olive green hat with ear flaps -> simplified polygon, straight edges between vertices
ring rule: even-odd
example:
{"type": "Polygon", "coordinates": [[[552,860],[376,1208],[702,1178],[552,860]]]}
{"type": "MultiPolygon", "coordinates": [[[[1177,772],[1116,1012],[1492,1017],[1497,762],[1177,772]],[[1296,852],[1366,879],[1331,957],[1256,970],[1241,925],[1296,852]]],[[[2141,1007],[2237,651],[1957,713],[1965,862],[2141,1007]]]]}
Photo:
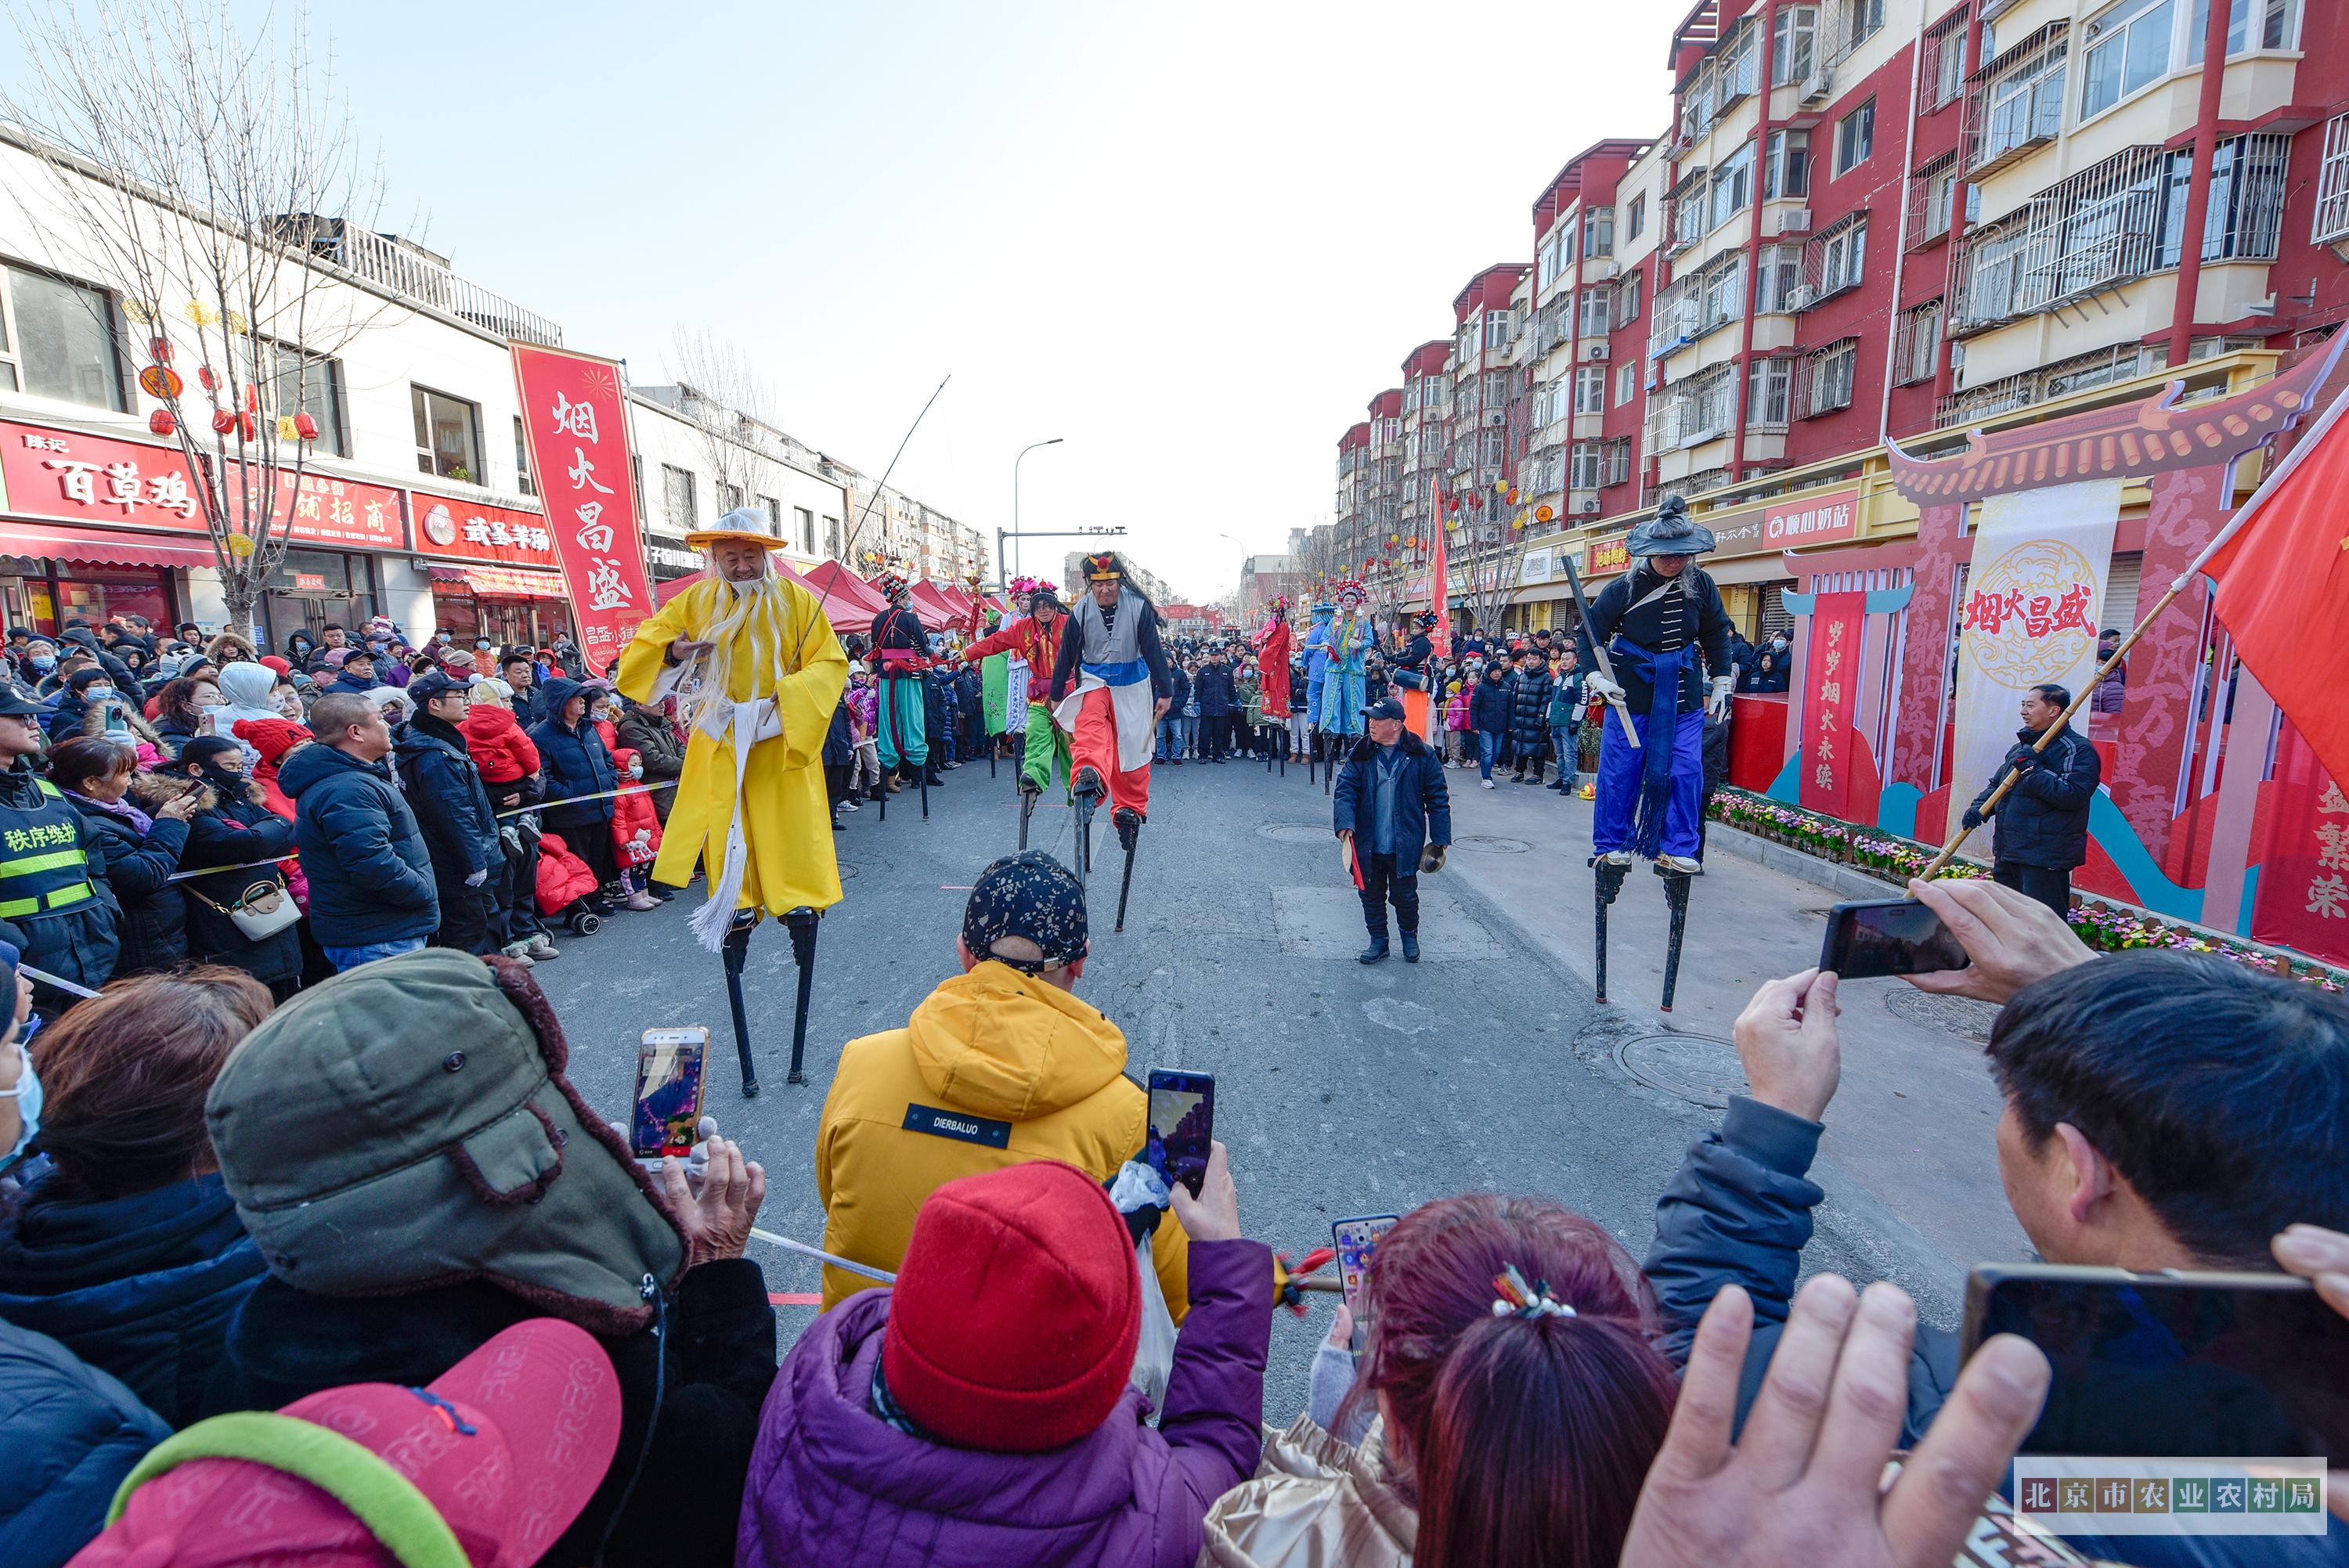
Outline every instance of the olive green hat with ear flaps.
{"type": "Polygon", "coordinates": [[[242,1221],[279,1279],[326,1296],[396,1295],[467,1279],[485,1279],[596,1334],[631,1333],[651,1320],[644,1278],[671,1288],[685,1269],[687,1247],[663,1196],[564,1076],[568,1050],[550,1005],[519,965],[433,948],[367,964],[296,995],[237,1046],[208,1097],[208,1124],[222,1171],[242,1221]]]}

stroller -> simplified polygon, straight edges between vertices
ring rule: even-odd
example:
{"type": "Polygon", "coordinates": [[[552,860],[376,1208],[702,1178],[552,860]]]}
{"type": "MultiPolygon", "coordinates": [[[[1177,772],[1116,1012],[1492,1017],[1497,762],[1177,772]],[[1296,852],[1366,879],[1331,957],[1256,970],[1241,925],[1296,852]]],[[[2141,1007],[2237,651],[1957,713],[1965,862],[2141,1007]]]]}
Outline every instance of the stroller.
{"type": "Polygon", "coordinates": [[[552,830],[540,830],[537,842],[536,903],[542,915],[561,915],[567,928],[574,934],[587,937],[599,932],[603,919],[589,906],[588,900],[599,892],[595,872],[552,830]]]}

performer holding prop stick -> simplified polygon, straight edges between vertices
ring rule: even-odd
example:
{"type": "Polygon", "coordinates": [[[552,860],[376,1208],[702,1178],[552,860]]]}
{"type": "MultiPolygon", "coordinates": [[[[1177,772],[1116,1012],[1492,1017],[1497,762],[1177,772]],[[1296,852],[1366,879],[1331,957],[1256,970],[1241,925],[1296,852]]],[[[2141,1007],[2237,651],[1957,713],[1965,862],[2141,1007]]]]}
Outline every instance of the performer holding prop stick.
{"type": "Polygon", "coordinates": [[[1584,605],[1578,578],[1572,580],[1586,651],[1596,667],[1586,685],[1615,708],[1620,724],[1603,732],[1593,827],[1593,863],[1599,901],[1599,995],[1603,999],[1605,913],[1635,856],[1651,858],[1664,882],[1671,919],[1661,1006],[1671,1010],[1691,878],[1702,871],[1697,856],[1702,805],[1702,736],[1705,715],[1726,707],[1734,687],[1727,659],[1731,624],[1718,588],[1693,559],[1714,546],[1713,532],[1690,520],[1681,498],[1668,497],[1654,518],[1633,528],[1626,545],[1635,565],[1601,592],[1594,605],[1584,605]],[[1700,673],[1699,656],[1714,674],[1708,683],[1700,673]]]}
{"type": "Polygon", "coordinates": [[[791,934],[799,982],[790,1081],[800,1083],[818,917],[842,897],[831,832],[820,753],[846,677],[846,658],[814,594],[772,572],[769,552],[779,544],[762,511],[739,508],[686,541],[709,557],[709,573],[641,624],[618,660],[616,685],[638,703],[675,695],[690,738],[653,879],[681,889],[698,855],[708,877],[710,897],[690,921],[696,938],[724,959],[746,1097],[760,1092],[749,1047],[740,977],[750,931],[764,913],[782,917],[791,934]]]}
{"type": "MultiPolygon", "coordinates": [[[[1091,819],[1105,792],[1112,804],[1112,820],[1125,855],[1125,883],[1129,885],[1139,829],[1145,820],[1156,723],[1170,707],[1173,685],[1158,634],[1156,609],[1128,580],[1122,558],[1112,551],[1084,556],[1081,564],[1090,591],[1075,603],[1057,654],[1050,690],[1055,720],[1072,737],[1078,872],[1081,880],[1090,875],[1091,819]]],[[[1123,928],[1123,886],[1117,926],[1123,928]]]]}

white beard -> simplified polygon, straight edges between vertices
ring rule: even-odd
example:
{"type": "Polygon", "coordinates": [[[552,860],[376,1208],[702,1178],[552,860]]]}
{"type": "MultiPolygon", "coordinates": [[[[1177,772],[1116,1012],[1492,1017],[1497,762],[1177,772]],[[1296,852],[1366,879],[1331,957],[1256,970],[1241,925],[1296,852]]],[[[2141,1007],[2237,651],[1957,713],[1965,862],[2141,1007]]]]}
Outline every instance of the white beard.
{"type": "Polygon", "coordinates": [[[791,609],[781,579],[769,571],[755,579],[739,583],[718,576],[713,619],[696,639],[715,645],[698,661],[698,679],[682,696],[683,717],[690,727],[709,705],[731,703],[739,676],[742,698],[774,696],[776,679],[792,668],[796,652],[786,645],[791,609]],[[738,672],[731,666],[737,645],[747,630],[752,669],[738,672]]]}

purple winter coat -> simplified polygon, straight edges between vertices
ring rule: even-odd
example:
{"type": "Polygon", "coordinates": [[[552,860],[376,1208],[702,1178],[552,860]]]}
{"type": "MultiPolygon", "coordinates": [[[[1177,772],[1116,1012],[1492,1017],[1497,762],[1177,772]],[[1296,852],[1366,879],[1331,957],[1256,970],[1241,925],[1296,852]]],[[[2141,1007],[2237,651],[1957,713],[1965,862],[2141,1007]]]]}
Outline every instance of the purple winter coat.
{"type": "Polygon", "coordinates": [[[896,1431],[871,1410],[870,1398],[891,1292],[862,1291],[815,1320],[791,1350],[763,1408],[738,1532],[736,1568],[799,1568],[805,1563],[854,1562],[864,1568],[990,1568],[1015,1563],[1040,1568],[1191,1568],[1203,1547],[1203,1520],[1216,1499],[1253,1474],[1260,1454],[1263,1376],[1268,1352],[1272,1278],[1270,1251],[1259,1242],[1192,1243],[1189,1269],[1190,1313],[1177,1337],[1164,1416],[1156,1430],[1145,1425],[1143,1396],[1130,1386],[1103,1426],[1078,1442],[1042,1454],[1001,1453],[946,1447],[896,1431]]]}

